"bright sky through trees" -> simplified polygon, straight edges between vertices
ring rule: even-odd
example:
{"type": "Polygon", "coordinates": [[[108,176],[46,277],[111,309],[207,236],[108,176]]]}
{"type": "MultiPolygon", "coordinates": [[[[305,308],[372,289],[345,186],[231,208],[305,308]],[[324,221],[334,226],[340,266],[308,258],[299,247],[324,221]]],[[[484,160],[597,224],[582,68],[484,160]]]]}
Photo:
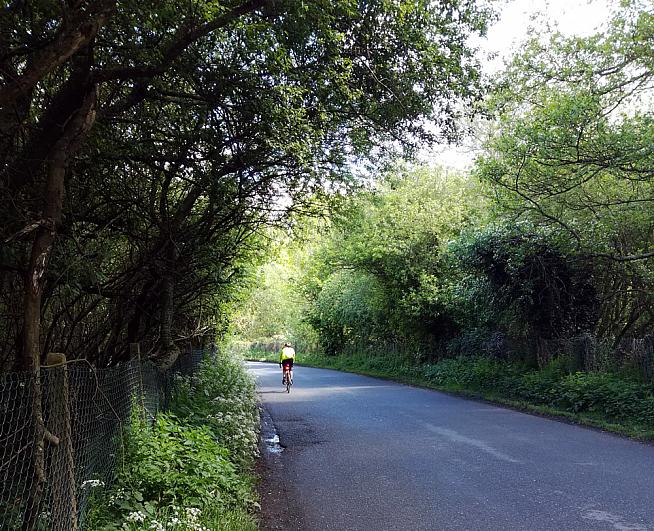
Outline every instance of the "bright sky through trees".
{"type": "MultiPolygon", "coordinates": [[[[567,35],[585,36],[593,33],[607,23],[616,5],[616,0],[549,0],[543,1],[521,0],[508,0],[500,8],[500,18],[489,30],[486,38],[482,39],[476,37],[473,42],[480,47],[483,67],[488,74],[492,74],[500,70],[503,65],[529,36],[539,29],[544,30],[545,23],[567,35]]],[[[474,139],[466,139],[462,146],[447,146],[437,147],[425,152],[422,157],[426,162],[439,164],[458,169],[468,169],[473,161],[475,144],[474,139]]]]}
{"type": "Polygon", "coordinates": [[[481,44],[484,53],[493,52],[498,54],[498,60],[484,63],[486,69],[492,71],[502,67],[502,58],[507,58],[519,48],[520,43],[532,33],[532,28],[538,29],[544,20],[563,33],[569,35],[589,35],[602,26],[609,20],[614,3],[610,0],[548,0],[544,2],[535,2],[528,0],[509,0],[501,10],[500,19],[489,29],[487,38],[481,44]]]}

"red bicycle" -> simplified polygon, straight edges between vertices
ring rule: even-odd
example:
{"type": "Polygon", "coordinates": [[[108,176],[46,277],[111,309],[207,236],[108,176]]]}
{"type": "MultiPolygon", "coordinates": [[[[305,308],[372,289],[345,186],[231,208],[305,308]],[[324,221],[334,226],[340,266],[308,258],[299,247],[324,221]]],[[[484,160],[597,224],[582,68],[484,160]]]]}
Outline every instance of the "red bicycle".
{"type": "Polygon", "coordinates": [[[289,393],[292,385],[293,384],[291,376],[291,372],[290,365],[288,364],[284,364],[283,367],[283,383],[286,387],[286,392],[289,393]]]}

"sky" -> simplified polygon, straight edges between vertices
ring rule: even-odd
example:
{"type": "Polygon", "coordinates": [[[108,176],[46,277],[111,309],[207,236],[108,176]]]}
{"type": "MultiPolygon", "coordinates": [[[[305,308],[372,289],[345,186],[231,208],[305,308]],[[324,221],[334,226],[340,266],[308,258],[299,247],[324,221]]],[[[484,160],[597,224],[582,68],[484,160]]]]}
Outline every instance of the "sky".
{"type": "MultiPolygon", "coordinates": [[[[508,59],[528,36],[531,28],[539,24],[534,17],[540,13],[551,25],[555,25],[563,34],[584,36],[592,34],[609,21],[614,0],[507,0],[499,6],[500,18],[489,30],[486,38],[473,41],[473,45],[479,45],[484,70],[489,74],[499,71],[502,67],[504,59],[508,59]],[[488,60],[488,54],[497,54],[494,59],[488,60]]],[[[420,158],[429,164],[437,164],[456,169],[468,169],[472,163],[474,156],[474,142],[468,138],[460,147],[438,147],[424,152],[420,158]]]]}

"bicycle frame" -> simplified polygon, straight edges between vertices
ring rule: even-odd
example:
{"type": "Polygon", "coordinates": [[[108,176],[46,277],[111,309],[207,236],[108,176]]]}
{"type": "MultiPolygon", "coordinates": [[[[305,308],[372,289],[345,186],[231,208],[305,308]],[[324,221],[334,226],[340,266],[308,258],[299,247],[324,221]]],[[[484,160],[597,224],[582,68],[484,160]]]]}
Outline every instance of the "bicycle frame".
{"type": "Polygon", "coordinates": [[[290,375],[291,371],[289,365],[284,365],[283,370],[283,378],[284,384],[286,388],[287,393],[290,393],[290,388],[292,384],[290,375]]]}

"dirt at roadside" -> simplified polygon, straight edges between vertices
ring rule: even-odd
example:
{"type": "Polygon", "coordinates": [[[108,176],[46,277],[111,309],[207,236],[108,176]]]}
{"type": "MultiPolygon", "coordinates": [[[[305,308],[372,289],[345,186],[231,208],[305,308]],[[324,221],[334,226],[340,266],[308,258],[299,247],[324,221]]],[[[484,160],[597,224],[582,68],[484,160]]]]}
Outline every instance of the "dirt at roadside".
{"type": "Polygon", "coordinates": [[[264,531],[304,531],[306,528],[303,523],[302,513],[299,507],[295,502],[296,493],[294,493],[290,485],[284,484],[282,471],[284,460],[291,457],[285,454],[284,450],[273,452],[264,440],[273,434],[266,431],[272,428],[271,421],[264,411],[262,411],[262,431],[260,445],[261,454],[256,464],[255,470],[259,479],[258,490],[261,506],[259,517],[259,530],[264,531]]]}

